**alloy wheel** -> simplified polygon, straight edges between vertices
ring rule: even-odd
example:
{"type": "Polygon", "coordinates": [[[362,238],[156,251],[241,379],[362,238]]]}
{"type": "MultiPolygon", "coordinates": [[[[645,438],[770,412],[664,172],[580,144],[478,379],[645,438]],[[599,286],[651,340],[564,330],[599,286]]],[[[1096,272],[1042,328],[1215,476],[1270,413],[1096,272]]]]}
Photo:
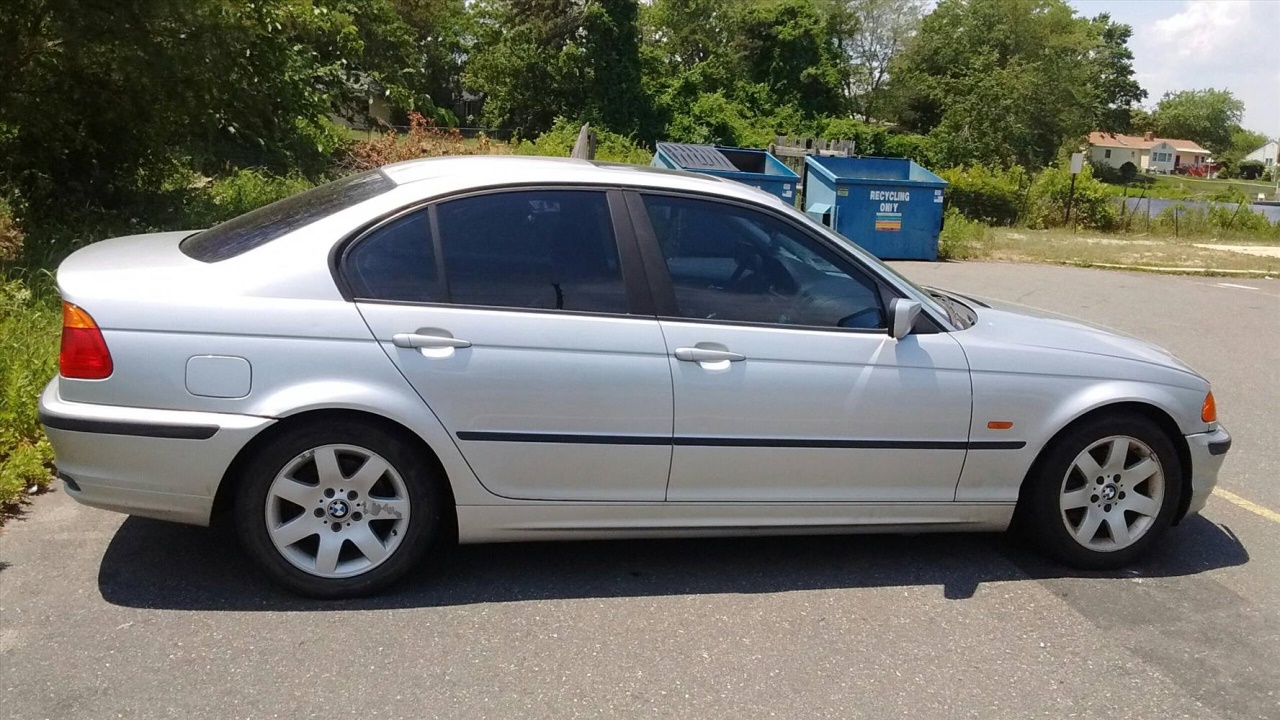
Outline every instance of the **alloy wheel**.
{"type": "Polygon", "coordinates": [[[362,574],[385,562],[398,548],[405,535],[410,518],[410,500],[404,481],[394,467],[377,453],[355,445],[331,444],[305,451],[289,461],[270,484],[265,507],[265,523],[272,543],[285,559],[300,570],[324,578],[344,578],[362,574]]]}
{"type": "Polygon", "coordinates": [[[1061,517],[1070,535],[1081,545],[1093,551],[1112,552],[1131,546],[1147,533],[1154,524],[1163,505],[1166,486],[1164,473],[1159,458],[1149,446],[1132,436],[1110,436],[1094,442],[1078,454],[1062,481],[1059,504],[1061,517]]]}

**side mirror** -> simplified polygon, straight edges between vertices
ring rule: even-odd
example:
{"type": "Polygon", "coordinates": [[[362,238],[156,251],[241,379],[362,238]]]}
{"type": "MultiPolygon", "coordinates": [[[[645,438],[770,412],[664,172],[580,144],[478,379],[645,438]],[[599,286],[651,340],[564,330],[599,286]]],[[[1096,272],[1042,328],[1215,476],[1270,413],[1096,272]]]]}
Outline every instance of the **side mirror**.
{"type": "Polygon", "coordinates": [[[890,301],[889,308],[889,318],[890,322],[889,333],[896,340],[900,340],[910,334],[916,319],[922,311],[922,305],[920,301],[901,298],[895,298],[890,301]]]}

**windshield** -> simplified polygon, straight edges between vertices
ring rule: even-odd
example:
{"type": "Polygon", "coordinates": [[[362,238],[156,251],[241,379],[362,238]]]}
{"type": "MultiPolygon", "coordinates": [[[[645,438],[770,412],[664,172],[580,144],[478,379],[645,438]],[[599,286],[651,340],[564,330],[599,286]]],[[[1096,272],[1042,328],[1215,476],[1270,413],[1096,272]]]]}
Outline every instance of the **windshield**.
{"type": "Polygon", "coordinates": [[[891,276],[910,291],[913,298],[919,300],[938,315],[949,318],[958,328],[965,325],[958,321],[956,311],[949,307],[950,299],[943,295],[932,292],[918,285],[844,236],[819,223],[797,209],[784,203],[785,211],[834,241],[874,269],[891,276]]]}

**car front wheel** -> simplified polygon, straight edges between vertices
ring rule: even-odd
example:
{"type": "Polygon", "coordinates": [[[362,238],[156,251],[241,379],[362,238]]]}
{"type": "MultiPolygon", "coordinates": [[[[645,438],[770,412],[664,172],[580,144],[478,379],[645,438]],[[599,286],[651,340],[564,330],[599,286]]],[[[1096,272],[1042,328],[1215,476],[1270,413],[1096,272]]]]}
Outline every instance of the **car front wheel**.
{"type": "Polygon", "coordinates": [[[411,445],[396,435],[371,426],[324,422],[287,431],[251,460],[241,482],[236,507],[238,529],[246,549],[273,580],[298,594],[322,598],[354,597],[376,592],[403,576],[421,560],[438,533],[442,508],[438,482],[411,445]]]}
{"type": "Polygon", "coordinates": [[[1084,569],[1112,569],[1123,566],[1145,552],[1170,525],[1181,494],[1182,472],[1178,455],[1168,435],[1153,421],[1138,415],[1099,418],[1083,423],[1057,440],[1029,479],[1030,484],[1024,496],[1027,528],[1047,552],[1072,566],[1084,569]]]}

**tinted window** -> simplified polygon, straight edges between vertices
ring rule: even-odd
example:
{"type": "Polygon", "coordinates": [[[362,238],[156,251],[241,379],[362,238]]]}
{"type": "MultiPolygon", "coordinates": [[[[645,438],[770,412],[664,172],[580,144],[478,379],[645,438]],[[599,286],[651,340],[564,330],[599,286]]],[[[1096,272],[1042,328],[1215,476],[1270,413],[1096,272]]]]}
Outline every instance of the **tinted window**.
{"type": "Polygon", "coordinates": [[[807,234],[770,215],[734,205],[686,198],[645,196],[645,205],[672,279],[680,315],[689,318],[807,326],[875,329],[887,327],[875,282],[807,234]]]}
{"type": "Polygon", "coordinates": [[[597,191],[531,191],[489,194],[446,202],[438,206],[438,221],[442,239],[445,271],[452,303],[538,309],[626,313],[627,301],[606,195],[597,191]]]}
{"type": "Polygon", "coordinates": [[[353,246],[345,258],[345,273],[356,298],[419,302],[440,301],[441,297],[427,211],[419,211],[394,220],[375,230],[353,246]]]}
{"type": "Polygon", "coordinates": [[[376,170],[341,179],[259,208],[184,239],[180,245],[182,252],[195,259],[207,262],[214,262],[234,257],[278,238],[290,232],[394,188],[394,182],[376,170]]]}

